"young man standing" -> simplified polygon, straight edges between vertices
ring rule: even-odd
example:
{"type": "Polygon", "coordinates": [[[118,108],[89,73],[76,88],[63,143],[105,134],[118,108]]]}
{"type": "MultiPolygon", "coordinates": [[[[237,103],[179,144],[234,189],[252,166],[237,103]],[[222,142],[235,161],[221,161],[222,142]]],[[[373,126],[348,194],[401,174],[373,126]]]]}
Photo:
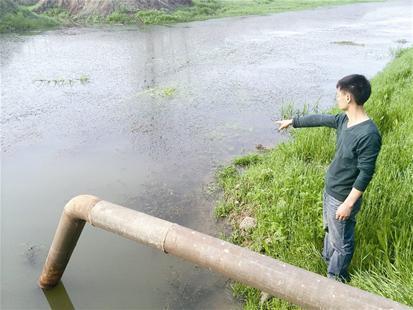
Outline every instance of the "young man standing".
{"type": "Polygon", "coordinates": [[[363,106],[371,94],[371,87],[369,82],[364,76],[355,74],[344,77],[339,80],[336,87],[336,98],[339,109],[345,112],[335,115],[314,115],[298,116],[288,120],[276,121],[279,125],[279,130],[287,128],[291,125],[295,128],[324,126],[336,129],[337,135],[335,156],[328,169],[325,179],[325,186],[323,194],[323,220],[325,232],[324,246],[322,255],[327,265],[327,277],[342,281],[349,281],[348,267],[354,252],[354,244],[355,218],[361,206],[362,196],[374,173],[376,160],[381,147],[381,136],[375,124],[368,116],[363,106]]]}

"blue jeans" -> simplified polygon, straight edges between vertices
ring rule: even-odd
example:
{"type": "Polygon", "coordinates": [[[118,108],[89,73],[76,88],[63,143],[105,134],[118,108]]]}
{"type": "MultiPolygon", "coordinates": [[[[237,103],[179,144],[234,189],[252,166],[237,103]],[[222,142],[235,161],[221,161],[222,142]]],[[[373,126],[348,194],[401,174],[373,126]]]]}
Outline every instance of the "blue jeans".
{"type": "Polygon", "coordinates": [[[330,195],[324,190],[323,195],[323,224],[325,232],[324,245],[322,256],[328,266],[327,271],[327,276],[342,281],[348,281],[349,279],[348,268],[354,253],[354,240],[355,232],[356,216],[361,206],[362,199],[360,197],[354,205],[351,212],[350,217],[346,220],[341,221],[336,219],[336,214],[337,208],[343,203],[330,195]]]}

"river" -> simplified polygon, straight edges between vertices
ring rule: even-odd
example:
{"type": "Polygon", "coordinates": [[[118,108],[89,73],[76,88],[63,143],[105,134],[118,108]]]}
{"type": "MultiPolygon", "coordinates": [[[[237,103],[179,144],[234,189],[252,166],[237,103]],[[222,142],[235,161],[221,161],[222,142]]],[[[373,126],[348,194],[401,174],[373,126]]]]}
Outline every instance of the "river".
{"type": "Polygon", "coordinates": [[[217,236],[223,228],[212,217],[217,197],[213,184],[215,171],[236,156],[254,151],[258,143],[270,148],[289,137],[284,133],[278,133],[273,123],[281,115],[281,107],[293,102],[299,107],[308,104],[325,109],[334,105],[336,81],[346,74],[357,73],[372,77],[385,66],[396,49],[412,45],[412,2],[403,0],[327,7],[303,11],[257,16],[228,18],[163,26],[107,26],[88,28],[70,28],[19,35],[1,35],[1,309],[62,309],[63,305],[84,309],[235,309],[242,307],[233,299],[228,279],[150,248],[88,226],[84,230],[58,288],[45,294],[36,284],[65,202],[79,194],[88,194],[217,236]]]}

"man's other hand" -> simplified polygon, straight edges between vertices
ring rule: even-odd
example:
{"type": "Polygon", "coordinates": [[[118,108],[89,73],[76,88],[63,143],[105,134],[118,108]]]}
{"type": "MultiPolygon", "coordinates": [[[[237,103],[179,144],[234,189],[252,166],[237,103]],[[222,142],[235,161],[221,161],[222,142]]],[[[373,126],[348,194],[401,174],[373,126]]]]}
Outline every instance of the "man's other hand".
{"type": "Polygon", "coordinates": [[[352,206],[351,205],[347,203],[342,203],[338,208],[336,212],[336,219],[341,221],[343,220],[347,220],[350,216],[352,210],[352,206]]]}
{"type": "Polygon", "coordinates": [[[279,127],[278,129],[280,132],[280,130],[288,128],[292,123],[292,119],[287,119],[289,120],[284,120],[276,121],[275,123],[280,126],[279,127]]]}

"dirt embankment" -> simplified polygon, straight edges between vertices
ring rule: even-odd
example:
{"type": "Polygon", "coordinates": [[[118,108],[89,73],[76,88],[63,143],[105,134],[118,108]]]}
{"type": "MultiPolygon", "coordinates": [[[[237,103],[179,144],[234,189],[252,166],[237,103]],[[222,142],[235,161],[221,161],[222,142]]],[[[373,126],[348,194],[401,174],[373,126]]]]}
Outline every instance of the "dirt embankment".
{"type": "Polygon", "coordinates": [[[39,0],[38,5],[37,12],[43,12],[53,7],[56,7],[68,10],[71,14],[82,15],[97,15],[106,16],[118,10],[126,12],[135,12],[144,9],[172,9],[180,5],[187,5],[192,3],[192,0],[39,0]]]}

